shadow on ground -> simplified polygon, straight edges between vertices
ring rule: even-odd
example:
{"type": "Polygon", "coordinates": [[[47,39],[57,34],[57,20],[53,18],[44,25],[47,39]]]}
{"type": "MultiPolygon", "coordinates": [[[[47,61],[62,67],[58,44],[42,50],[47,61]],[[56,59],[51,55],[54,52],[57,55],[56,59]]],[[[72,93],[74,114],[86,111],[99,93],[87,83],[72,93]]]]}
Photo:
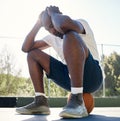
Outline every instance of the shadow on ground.
{"type": "Polygon", "coordinates": [[[101,115],[89,115],[88,117],[79,119],[65,119],[61,118],[57,119],[59,118],[56,119],[56,116],[51,116],[53,117],[47,116],[39,115],[35,115],[32,117],[21,121],[79,121],[77,120],[82,121],[120,121],[120,117],[113,117],[101,115]]]}

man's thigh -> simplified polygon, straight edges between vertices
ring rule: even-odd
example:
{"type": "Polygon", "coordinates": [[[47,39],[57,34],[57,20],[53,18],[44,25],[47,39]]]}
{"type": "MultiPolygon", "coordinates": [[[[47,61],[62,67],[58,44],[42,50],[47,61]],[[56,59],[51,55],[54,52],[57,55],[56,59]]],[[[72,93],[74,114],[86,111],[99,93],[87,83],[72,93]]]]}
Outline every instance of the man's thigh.
{"type": "MultiPolygon", "coordinates": [[[[102,76],[102,72],[100,67],[98,61],[94,60],[91,54],[89,54],[89,56],[85,63],[84,73],[83,82],[83,86],[84,90],[82,91],[91,93],[95,91],[101,86],[103,78],[102,76]]],[[[71,81],[69,76],[69,72],[67,66],[62,63],[56,59],[52,57],[50,57],[50,71],[49,75],[46,76],[51,79],[57,84],[63,88],[69,91],[71,90],[71,81]]]]}
{"type": "Polygon", "coordinates": [[[46,76],[51,79],[57,84],[63,88],[69,91],[70,91],[71,87],[69,75],[69,73],[66,65],[63,64],[63,63],[56,59],[52,57],[50,57],[50,71],[49,75],[46,76]]]}
{"type": "Polygon", "coordinates": [[[99,65],[99,62],[93,59],[92,55],[90,53],[89,56],[87,60],[86,61],[84,71],[84,76],[83,80],[84,92],[88,92],[91,93],[96,91],[97,90],[98,90],[102,83],[103,78],[102,73],[102,71],[99,65]]]}

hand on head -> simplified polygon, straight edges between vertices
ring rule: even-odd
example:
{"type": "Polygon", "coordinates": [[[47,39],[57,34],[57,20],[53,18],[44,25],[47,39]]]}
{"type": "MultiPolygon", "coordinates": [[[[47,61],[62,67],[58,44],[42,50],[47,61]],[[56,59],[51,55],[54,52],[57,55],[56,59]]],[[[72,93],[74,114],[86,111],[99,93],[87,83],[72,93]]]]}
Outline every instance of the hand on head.
{"type": "Polygon", "coordinates": [[[45,18],[45,16],[49,16],[49,18],[52,14],[57,13],[62,14],[59,9],[58,7],[54,6],[48,6],[50,7],[46,7],[46,9],[41,12],[39,16],[39,18],[41,21],[41,22],[45,20],[42,18],[45,18]]]}
{"type": "Polygon", "coordinates": [[[51,14],[56,13],[62,14],[59,9],[58,7],[54,6],[49,6],[51,7],[46,7],[46,10],[49,16],[51,16],[51,14]]]}

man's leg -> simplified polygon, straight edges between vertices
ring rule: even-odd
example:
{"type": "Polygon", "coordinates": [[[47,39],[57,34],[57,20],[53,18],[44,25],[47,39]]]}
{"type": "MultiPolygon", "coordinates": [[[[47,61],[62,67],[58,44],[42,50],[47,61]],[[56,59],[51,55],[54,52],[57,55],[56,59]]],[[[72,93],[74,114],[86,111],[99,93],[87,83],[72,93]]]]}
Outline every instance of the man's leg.
{"type": "Polygon", "coordinates": [[[63,50],[65,59],[67,63],[68,69],[70,74],[71,82],[71,96],[70,100],[67,105],[66,105],[64,109],[60,114],[61,117],[68,117],[77,118],[84,117],[88,115],[84,105],[83,102],[82,93],[83,95],[83,81],[84,67],[85,61],[88,56],[88,50],[86,46],[80,36],[75,32],[68,32],[65,36],[64,34],[64,39],[63,50]]]}
{"type": "Polygon", "coordinates": [[[83,85],[83,77],[84,67],[85,61],[88,56],[88,50],[80,36],[76,33],[74,32],[70,32],[64,36],[64,43],[63,48],[64,46],[63,52],[64,50],[64,56],[67,63],[68,69],[70,74],[71,80],[71,86],[74,87],[82,87],[83,85]]]}
{"type": "Polygon", "coordinates": [[[35,50],[34,50],[28,53],[27,59],[28,61],[29,72],[35,89],[35,92],[39,92],[44,93],[43,80],[43,69],[48,75],[50,70],[49,68],[50,60],[50,56],[43,52],[37,49],[35,50]]]}
{"type": "Polygon", "coordinates": [[[46,73],[50,74],[49,73],[50,56],[38,49],[34,50],[33,50],[29,52],[27,57],[29,70],[32,81],[34,86],[35,92],[36,94],[35,99],[32,103],[27,105],[23,107],[18,108],[15,110],[19,113],[24,114],[49,114],[50,112],[48,104],[47,99],[44,93],[43,78],[43,70],[47,72],[46,73]]]}

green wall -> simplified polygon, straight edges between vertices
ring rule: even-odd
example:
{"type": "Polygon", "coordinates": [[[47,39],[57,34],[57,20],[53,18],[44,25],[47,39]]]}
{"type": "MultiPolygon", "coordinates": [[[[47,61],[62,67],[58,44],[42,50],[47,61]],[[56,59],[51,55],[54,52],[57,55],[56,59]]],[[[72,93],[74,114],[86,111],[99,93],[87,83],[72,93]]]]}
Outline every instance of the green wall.
{"type": "MultiPolygon", "coordinates": [[[[0,107],[18,107],[23,106],[30,103],[34,100],[34,97],[0,97],[0,107]]],[[[95,104],[95,107],[120,107],[120,97],[108,97],[104,98],[94,98],[95,102],[94,100],[95,104]]],[[[50,107],[62,107],[66,105],[67,99],[67,98],[60,97],[62,98],[50,97],[52,98],[48,98],[48,100],[50,107]]]]}
{"type": "MultiPolygon", "coordinates": [[[[117,98],[113,97],[115,98],[94,98],[95,102],[95,107],[120,107],[120,97],[115,97],[117,98]]],[[[67,101],[67,99],[65,98],[48,98],[48,100],[50,107],[61,107],[65,106],[65,105],[67,101]]],[[[23,97],[21,97],[17,99],[17,105],[15,105],[19,107],[20,106],[25,105],[33,101],[35,99],[32,97],[27,98],[23,97]]]]}

